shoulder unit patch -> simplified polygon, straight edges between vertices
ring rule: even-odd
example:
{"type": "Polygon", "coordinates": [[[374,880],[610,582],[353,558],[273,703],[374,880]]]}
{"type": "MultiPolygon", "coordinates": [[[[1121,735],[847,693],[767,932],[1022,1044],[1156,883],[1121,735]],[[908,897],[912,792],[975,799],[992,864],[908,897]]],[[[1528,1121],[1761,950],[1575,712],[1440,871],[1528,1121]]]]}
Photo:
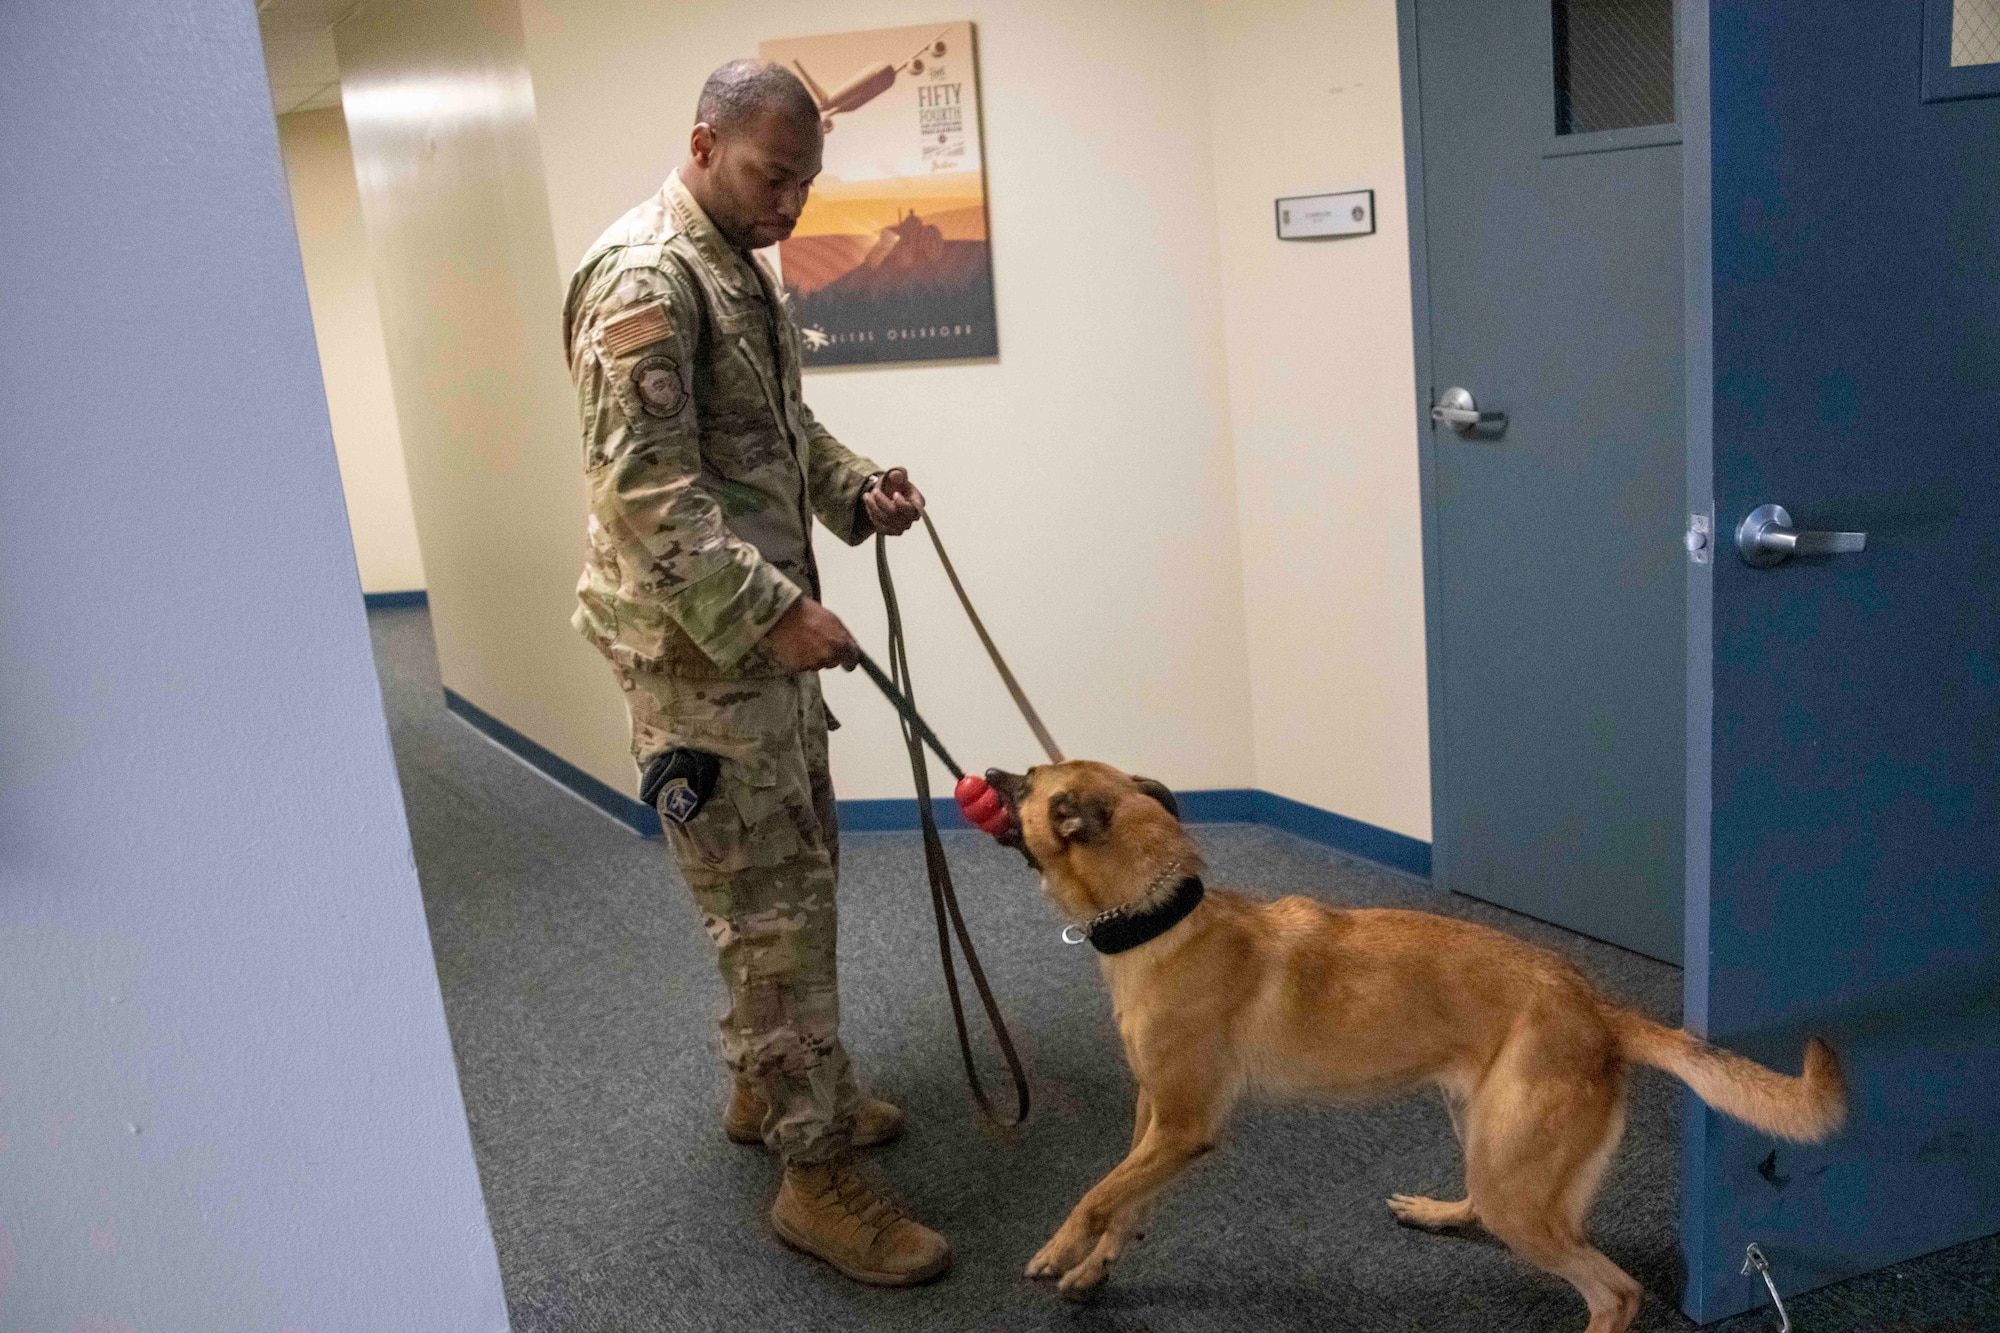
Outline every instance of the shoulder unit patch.
{"type": "Polygon", "coordinates": [[[650,415],[661,418],[671,418],[679,414],[686,402],[687,394],[682,382],[678,361],[662,354],[644,358],[633,366],[630,376],[643,410],[650,415]]]}

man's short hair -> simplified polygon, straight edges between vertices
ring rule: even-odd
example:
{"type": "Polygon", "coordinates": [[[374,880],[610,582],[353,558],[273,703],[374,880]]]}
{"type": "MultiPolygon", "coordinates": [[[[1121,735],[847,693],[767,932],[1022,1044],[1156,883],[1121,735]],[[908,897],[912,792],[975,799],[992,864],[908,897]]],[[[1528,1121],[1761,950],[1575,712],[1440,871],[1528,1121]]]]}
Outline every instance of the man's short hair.
{"type": "Polygon", "coordinates": [[[816,101],[797,76],[781,65],[743,58],[722,65],[709,76],[702,88],[696,111],[697,123],[706,123],[720,135],[741,129],[768,113],[773,112],[816,124],[821,116],[816,101]]]}

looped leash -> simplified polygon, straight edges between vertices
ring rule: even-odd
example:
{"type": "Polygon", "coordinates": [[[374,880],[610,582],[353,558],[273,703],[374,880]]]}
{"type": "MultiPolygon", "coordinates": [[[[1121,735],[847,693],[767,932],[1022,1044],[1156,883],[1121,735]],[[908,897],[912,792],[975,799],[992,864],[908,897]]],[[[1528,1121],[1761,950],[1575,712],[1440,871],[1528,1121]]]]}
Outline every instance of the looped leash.
{"type": "Polygon", "coordinates": [[[1024,1070],[964,923],[936,823],[923,747],[928,744],[956,779],[965,776],[916,711],[903,626],[888,563],[885,537],[877,534],[876,561],[889,631],[888,674],[863,653],[860,664],[895,706],[911,762],[943,970],[969,1087],[979,1108],[990,1119],[1004,1127],[1022,1124],[1029,1114],[1030,1098],[1024,1070]],[[954,934],[1015,1088],[1017,1105],[1013,1120],[1001,1120],[982,1084],[974,1060],[952,949],[954,934]]]}

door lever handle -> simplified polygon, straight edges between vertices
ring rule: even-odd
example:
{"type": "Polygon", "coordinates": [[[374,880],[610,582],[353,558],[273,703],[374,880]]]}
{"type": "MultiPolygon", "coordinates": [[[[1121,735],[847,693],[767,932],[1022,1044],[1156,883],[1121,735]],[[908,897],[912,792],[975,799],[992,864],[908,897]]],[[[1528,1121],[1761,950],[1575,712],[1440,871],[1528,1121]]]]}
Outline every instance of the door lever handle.
{"type": "Polygon", "coordinates": [[[1470,392],[1462,387],[1454,387],[1447,390],[1430,410],[1432,421],[1445,424],[1462,434],[1470,434],[1480,427],[1504,428],[1507,418],[1504,412],[1479,410],[1470,392]]]}
{"type": "Polygon", "coordinates": [[[1736,530],[1736,545],[1744,562],[1754,567],[1772,567],[1795,555],[1826,555],[1861,552],[1865,549],[1866,534],[1862,532],[1802,531],[1792,529],[1790,514],[1781,505],[1765,504],[1752,509],[1736,530]]]}

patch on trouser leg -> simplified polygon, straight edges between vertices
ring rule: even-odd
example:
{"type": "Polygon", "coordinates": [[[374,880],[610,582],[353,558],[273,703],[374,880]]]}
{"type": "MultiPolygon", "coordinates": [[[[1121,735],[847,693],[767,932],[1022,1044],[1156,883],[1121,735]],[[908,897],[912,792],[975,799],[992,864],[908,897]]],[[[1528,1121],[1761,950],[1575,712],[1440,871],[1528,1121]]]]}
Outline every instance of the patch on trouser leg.
{"type": "Polygon", "coordinates": [[[714,755],[686,747],[677,747],[661,753],[647,767],[641,783],[641,799],[656,810],[662,818],[684,828],[698,814],[714,792],[720,773],[720,760],[714,755]]]}

